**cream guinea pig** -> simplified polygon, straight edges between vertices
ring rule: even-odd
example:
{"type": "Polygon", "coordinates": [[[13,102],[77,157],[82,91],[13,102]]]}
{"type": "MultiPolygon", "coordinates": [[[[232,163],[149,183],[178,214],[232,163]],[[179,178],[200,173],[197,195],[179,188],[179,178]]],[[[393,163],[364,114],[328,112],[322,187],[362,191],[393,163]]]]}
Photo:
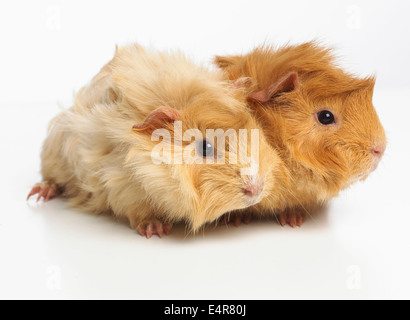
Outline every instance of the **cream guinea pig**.
{"type": "Polygon", "coordinates": [[[173,222],[185,220],[193,233],[209,222],[216,221],[225,213],[246,208],[260,201],[265,195],[274,193],[276,180],[287,181],[286,169],[276,152],[270,146],[246,105],[246,96],[242,87],[243,79],[233,83],[224,79],[222,71],[210,71],[191,62],[182,53],[168,53],[145,49],[137,45],[130,45],[116,50],[114,58],[102,68],[89,84],[81,89],[76,96],[74,106],[62,112],[51,121],[41,156],[42,161],[41,170],[43,181],[34,186],[28,197],[37,194],[46,201],[59,194],[67,198],[72,205],[92,213],[110,212],[115,216],[128,218],[131,226],[144,236],[169,234],[173,222]],[[239,135],[239,129],[246,129],[245,155],[250,157],[252,149],[251,141],[258,143],[257,161],[229,163],[231,155],[237,156],[239,151],[231,148],[234,143],[240,149],[242,143],[230,142],[225,147],[205,138],[209,129],[223,129],[216,137],[222,141],[229,140],[222,134],[230,129],[239,135]],[[162,138],[163,143],[171,149],[171,155],[168,162],[154,163],[153,151],[162,138]],[[183,154],[190,147],[193,163],[175,163],[175,159],[183,154]],[[183,133],[192,128],[199,142],[184,140],[183,133]],[[172,138],[168,141],[158,135],[159,130],[166,130],[172,138]],[[218,164],[217,157],[220,148],[224,149],[222,161],[218,164]],[[260,134],[252,141],[252,129],[260,134]],[[199,163],[211,157],[215,163],[199,163]],[[181,131],[174,129],[179,122],[181,131]],[[193,142],[198,145],[191,151],[193,142]]]}

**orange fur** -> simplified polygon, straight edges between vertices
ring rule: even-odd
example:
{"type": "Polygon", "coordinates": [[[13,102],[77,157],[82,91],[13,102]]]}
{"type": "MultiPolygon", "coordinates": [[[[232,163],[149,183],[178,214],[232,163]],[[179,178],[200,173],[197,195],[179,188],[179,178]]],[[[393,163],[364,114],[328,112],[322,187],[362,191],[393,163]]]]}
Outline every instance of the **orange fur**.
{"type": "MultiPolygon", "coordinates": [[[[42,174],[45,181],[56,185],[72,204],[91,212],[112,212],[117,216],[126,216],[134,228],[148,220],[159,219],[164,222],[187,221],[194,232],[204,224],[216,220],[224,213],[252,206],[243,190],[249,179],[257,177],[265,181],[265,187],[261,197],[272,193],[277,177],[281,177],[280,181],[286,182],[286,171],[277,155],[265,140],[261,130],[259,142],[260,146],[259,172],[255,173],[255,177],[241,176],[239,170],[247,165],[237,164],[228,165],[210,164],[153,164],[150,153],[157,142],[151,141],[151,133],[157,128],[163,127],[172,132],[173,124],[169,121],[177,117],[183,123],[183,130],[197,128],[205,136],[205,129],[244,129],[259,128],[246,105],[246,98],[242,89],[225,80],[221,71],[212,72],[195,65],[179,53],[165,53],[146,50],[135,44],[116,50],[115,56],[93,79],[90,84],[81,89],[77,95],[73,107],[62,112],[51,122],[47,139],[44,144],[42,155],[42,174]]],[[[182,153],[187,143],[180,148],[173,144],[178,153],[182,153]]]]}
{"type": "Polygon", "coordinates": [[[331,50],[312,42],[284,47],[276,49],[267,45],[257,48],[247,55],[239,56],[215,57],[215,63],[233,80],[243,77],[253,78],[256,86],[249,94],[249,105],[255,111],[258,122],[262,125],[269,142],[279,153],[291,175],[293,184],[286,193],[285,203],[278,203],[276,199],[272,201],[268,198],[259,205],[266,210],[280,210],[289,209],[309,211],[326,202],[352,183],[360,179],[364,180],[370,173],[373,161],[371,150],[377,145],[385,145],[386,140],[384,131],[372,103],[373,90],[375,81],[374,77],[360,78],[345,72],[337,66],[331,50]],[[332,111],[337,119],[337,126],[324,126],[315,120],[315,113],[324,109],[332,111]],[[295,82],[293,87],[285,87],[276,94],[269,96],[286,77],[295,82]],[[293,73],[297,74],[297,80],[289,78],[293,73]]]}

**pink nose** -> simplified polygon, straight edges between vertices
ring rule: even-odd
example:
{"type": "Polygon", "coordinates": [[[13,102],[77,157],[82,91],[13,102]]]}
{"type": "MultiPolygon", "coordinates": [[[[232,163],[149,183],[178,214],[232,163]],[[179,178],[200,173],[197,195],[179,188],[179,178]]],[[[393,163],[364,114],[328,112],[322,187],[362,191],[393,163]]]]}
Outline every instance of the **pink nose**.
{"type": "Polygon", "coordinates": [[[263,191],[264,187],[264,181],[261,181],[257,180],[259,181],[249,182],[243,189],[243,191],[246,196],[252,197],[256,197],[260,195],[263,191]]]}
{"type": "Polygon", "coordinates": [[[377,158],[381,158],[386,148],[386,146],[383,142],[383,144],[377,144],[371,151],[374,157],[377,158]]]}

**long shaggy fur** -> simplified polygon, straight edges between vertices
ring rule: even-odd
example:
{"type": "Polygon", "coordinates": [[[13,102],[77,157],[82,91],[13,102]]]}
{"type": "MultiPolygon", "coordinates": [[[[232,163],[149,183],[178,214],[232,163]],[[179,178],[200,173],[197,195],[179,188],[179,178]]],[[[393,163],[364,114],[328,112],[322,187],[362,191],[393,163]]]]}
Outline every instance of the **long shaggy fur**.
{"type": "Polygon", "coordinates": [[[352,183],[360,179],[365,179],[370,172],[373,157],[371,151],[376,144],[385,144],[386,139],[384,131],[372,103],[373,90],[375,81],[374,77],[360,78],[345,72],[336,65],[334,57],[330,49],[321,46],[314,42],[284,47],[276,49],[267,45],[257,48],[247,55],[239,56],[215,57],[215,63],[226,72],[229,79],[233,80],[243,77],[250,77],[255,81],[255,87],[251,94],[266,89],[291,72],[296,72],[300,82],[296,89],[284,93],[265,103],[249,99],[249,105],[255,111],[258,121],[263,127],[269,142],[279,153],[291,175],[293,183],[287,192],[286,202],[279,205],[277,201],[263,200],[261,204],[265,209],[302,208],[310,211],[318,205],[326,202],[352,183]],[[332,111],[337,118],[338,125],[327,127],[319,124],[315,118],[315,113],[324,109],[332,111]]]}
{"type": "MultiPolygon", "coordinates": [[[[199,129],[205,138],[205,129],[246,129],[259,128],[246,106],[245,96],[242,89],[225,80],[222,72],[211,72],[192,63],[179,53],[163,53],[144,49],[135,44],[116,50],[115,56],[93,79],[90,84],[81,89],[77,95],[73,107],[64,111],[52,120],[42,152],[42,173],[44,181],[55,184],[73,205],[94,213],[110,212],[117,216],[127,217],[134,228],[144,221],[156,218],[166,222],[186,220],[194,232],[206,223],[217,219],[226,212],[242,209],[248,206],[243,190],[247,178],[240,175],[240,169],[246,165],[152,164],[151,151],[157,142],[151,141],[151,136],[137,130],[132,131],[133,125],[143,123],[151,113],[159,108],[172,108],[180,112],[184,130],[194,128],[199,129]]],[[[273,193],[275,178],[281,177],[280,181],[286,181],[286,170],[276,154],[266,142],[261,129],[260,136],[260,159],[258,175],[266,181],[264,195],[273,193]]],[[[172,132],[172,123],[163,127],[172,132]]],[[[185,143],[180,150],[174,145],[178,152],[184,152],[185,143]]]]}

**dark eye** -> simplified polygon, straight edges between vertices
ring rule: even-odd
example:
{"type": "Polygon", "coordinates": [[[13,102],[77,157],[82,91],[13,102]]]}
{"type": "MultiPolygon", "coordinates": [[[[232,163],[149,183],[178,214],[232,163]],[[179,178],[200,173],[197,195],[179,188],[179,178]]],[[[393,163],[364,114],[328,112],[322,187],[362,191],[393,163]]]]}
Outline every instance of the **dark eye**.
{"type": "Polygon", "coordinates": [[[205,140],[198,142],[198,152],[204,157],[214,156],[214,148],[213,144],[206,140],[205,140]]]}
{"type": "Polygon", "coordinates": [[[323,110],[323,111],[318,112],[317,117],[319,122],[324,125],[328,125],[333,124],[335,123],[335,119],[333,113],[327,110],[323,110]]]}

